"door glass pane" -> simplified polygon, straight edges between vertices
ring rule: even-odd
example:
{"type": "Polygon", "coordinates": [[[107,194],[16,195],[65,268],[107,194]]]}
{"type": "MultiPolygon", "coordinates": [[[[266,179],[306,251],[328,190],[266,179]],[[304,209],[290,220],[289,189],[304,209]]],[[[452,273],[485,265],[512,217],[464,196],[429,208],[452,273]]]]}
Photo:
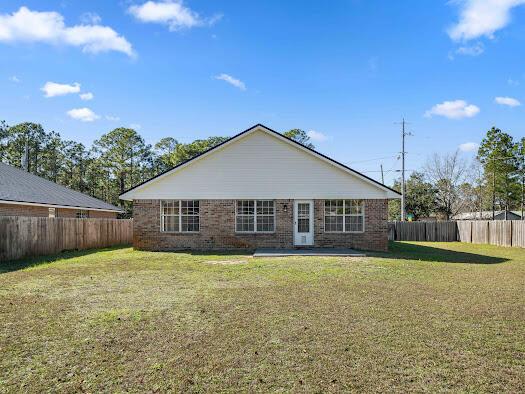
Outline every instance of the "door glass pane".
{"type": "Polygon", "coordinates": [[[301,233],[309,233],[309,219],[307,218],[299,218],[298,221],[298,232],[301,233]]]}

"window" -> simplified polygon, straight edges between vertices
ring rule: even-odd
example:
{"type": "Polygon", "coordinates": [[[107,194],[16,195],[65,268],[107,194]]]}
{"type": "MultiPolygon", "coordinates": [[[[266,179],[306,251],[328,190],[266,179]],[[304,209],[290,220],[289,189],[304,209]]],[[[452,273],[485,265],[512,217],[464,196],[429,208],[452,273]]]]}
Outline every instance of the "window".
{"type": "Polygon", "coordinates": [[[274,201],[270,200],[238,200],[236,206],[236,232],[274,232],[275,226],[275,214],[274,201]]]}
{"type": "Polygon", "coordinates": [[[325,232],[364,232],[364,204],[363,200],[325,200],[325,232]]]}
{"type": "Polygon", "coordinates": [[[86,210],[80,210],[76,212],[76,218],[83,219],[87,219],[89,216],[88,211],[86,210]]]}
{"type": "Polygon", "coordinates": [[[200,227],[199,206],[199,200],[163,200],[161,203],[161,232],[199,232],[200,227]]]}

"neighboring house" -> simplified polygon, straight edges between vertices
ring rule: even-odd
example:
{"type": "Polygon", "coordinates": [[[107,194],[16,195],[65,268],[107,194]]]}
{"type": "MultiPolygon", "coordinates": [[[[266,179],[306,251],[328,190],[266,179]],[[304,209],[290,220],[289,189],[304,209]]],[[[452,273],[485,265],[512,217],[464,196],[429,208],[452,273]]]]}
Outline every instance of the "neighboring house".
{"type": "Polygon", "coordinates": [[[95,198],[70,189],[15,167],[0,162],[0,216],[26,216],[49,217],[90,218],[116,218],[117,214],[123,212],[122,209],[95,198]]]}
{"type": "MultiPolygon", "coordinates": [[[[491,211],[471,212],[467,212],[456,215],[451,219],[455,220],[492,220],[493,216],[493,212],[491,211]]],[[[519,211],[514,211],[496,210],[494,213],[494,220],[521,220],[521,215],[519,211]]]]}
{"type": "Polygon", "coordinates": [[[123,193],[120,199],[133,201],[134,225],[134,246],[139,249],[152,250],[253,248],[260,247],[286,248],[311,246],[320,247],[351,247],[370,250],[387,250],[387,200],[401,197],[396,191],[290,139],[262,125],[256,125],[221,144],[123,193]]]}

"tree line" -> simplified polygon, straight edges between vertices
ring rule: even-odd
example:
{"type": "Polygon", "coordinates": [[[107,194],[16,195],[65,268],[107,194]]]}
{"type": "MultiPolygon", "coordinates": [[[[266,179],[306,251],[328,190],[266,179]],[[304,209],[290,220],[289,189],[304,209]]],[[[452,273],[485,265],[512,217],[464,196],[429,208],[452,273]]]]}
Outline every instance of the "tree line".
{"type": "MultiPolygon", "coordinates": [[[[197,155],[227,140],[230,137],[218,136],[195,140],[189,143],[182,143],[171,137],[163,138],[153,145],[147,144],[142,136],[134,129],[121,127],[114,129],[103,135],[88,148],[84,144],[63,138],[56,131],[46,131],[39,123],[25,122],[10,127],[5,121],[0,121],[0,161],[16,167],[23,168],[32,173],[59,184],[119,206],[124,207],[129,215],[131,211],[131,205],[118,198],[124,191],[197,155]]],[[[299,129],[293,129],[283,133],[288,137],[313,148],[306,133],[299,129]]]]}
{"type": "MultiPolygon", "coordinates": [[[[493,126],[486,134],[479,146],[476,157],[473,162],[468,162],[457,152],[441,155],[435,154],[430,157],[422,169],[411,174],[406,183],[406,212],[412,215],[415,220],[431,216],[447,220],[462,212],[476,212],[496,210],[519,210],[523,219],[525,192],[525,136],[516,142],[511,135],[493,126]]],[[[389,220],[400,220],[400,201],[392,201],[389,208],[389,220]]],[[[401,191],[401,184],[399,180],[394,183],[395,190],[401,191]]]]}

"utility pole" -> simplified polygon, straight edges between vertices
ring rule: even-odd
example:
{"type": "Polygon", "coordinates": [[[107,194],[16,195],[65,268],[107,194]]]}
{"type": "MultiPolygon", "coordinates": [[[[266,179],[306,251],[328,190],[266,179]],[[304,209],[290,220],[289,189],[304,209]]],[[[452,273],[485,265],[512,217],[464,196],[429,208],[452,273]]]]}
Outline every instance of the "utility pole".
{"type": "Polygon", "coordinates": [[[525,208],[524,207],[525,193],[525,152],[523,152],[523,156],[521,158],[521,220],[525,220],[524,212],[523,212],[525,208]]]}
{"type": "Polygon", "coordinates": [[[22,159],[22,164],[23,168],[27,173],[29,170],[29,153],[28,136],[26,135],[24,150],[23,158],[22,159]]]}
{"type": "Polygon", "coordinates": [[[496,185],[495,176],[495,168],[493,165],[492,190],[492,220],[495,220],[495,197],[496,193],[495,189],[496,185]]]}
{"type": "Polygon", "coordinates": [[[381,174],[382,184],[384,184],[384,179],[383,166],[384,165],[380,164],[381,174]]]}
{"type": "Polygon", "coordinates": [[[405,221],[406,217],[405,206],[406,194],[405,171],[405,157],[406,153],[405,148],[405,137],[413,134],[405,132],[406,123],[404,117],[401,123],[402,127],[401,131],[402,141],[402,148],[401,152],[402,166],[401,173],[402,183],[401,188],[402,186],[401,209],[401,221],[405,221]]]}

